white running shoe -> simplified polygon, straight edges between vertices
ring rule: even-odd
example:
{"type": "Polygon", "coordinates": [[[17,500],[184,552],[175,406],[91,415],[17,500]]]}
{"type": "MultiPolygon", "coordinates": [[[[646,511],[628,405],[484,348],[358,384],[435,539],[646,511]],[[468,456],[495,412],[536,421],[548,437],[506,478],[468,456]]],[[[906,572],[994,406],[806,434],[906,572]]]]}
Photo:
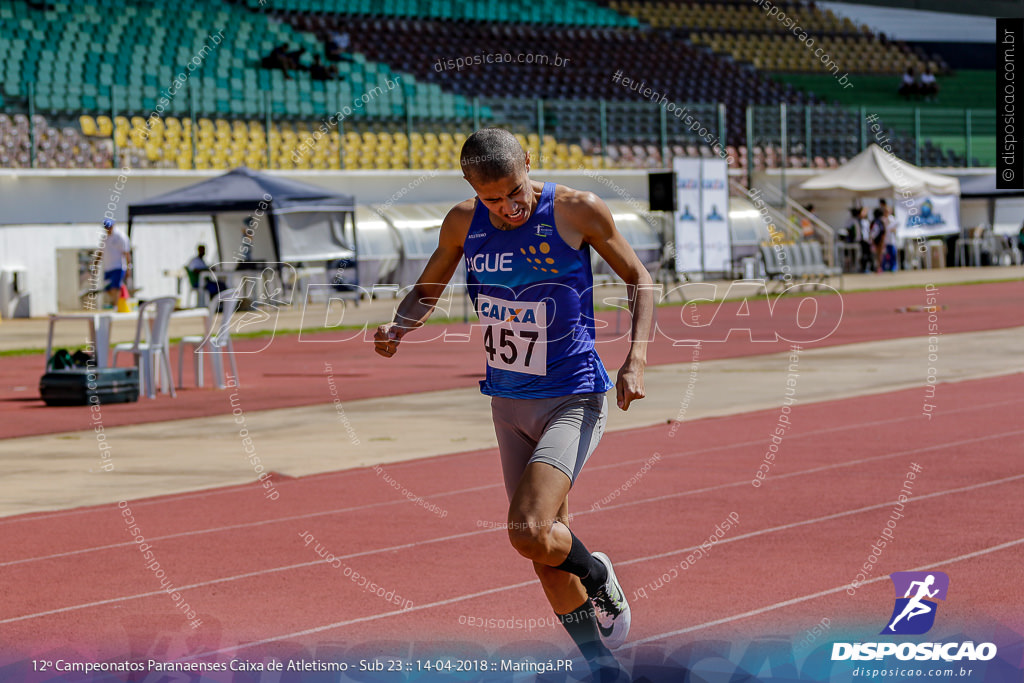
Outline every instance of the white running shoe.
{"type": "Polygon", "coordinates": [[[630,609],[624,593],[616,577],[610,559],[603,553],[594,551],[593,556],[604,564],[607,570],[608,576],[604,585],[590,596],[594,605],[600,633],[609,649],[615,649],[624,643],[628,635],[631,620],[630,609]]]}

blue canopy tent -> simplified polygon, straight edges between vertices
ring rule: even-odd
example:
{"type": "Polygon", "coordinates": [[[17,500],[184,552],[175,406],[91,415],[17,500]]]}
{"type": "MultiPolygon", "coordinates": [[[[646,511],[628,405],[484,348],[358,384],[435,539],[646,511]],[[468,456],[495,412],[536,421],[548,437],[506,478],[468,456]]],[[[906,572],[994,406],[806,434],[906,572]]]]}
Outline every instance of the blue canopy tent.
{"type": "Polygon", "coordinates": [[[245,225],[256,226],[247,229],[255,236],[265,219],[270,229],[259,234],[259,240],[250,240],[258,252],[253,260],[278,263],[325,262],[341,259],[356,261],[355,216],[355,198],[349,195],[338,194],[317,186],[278,177],[241,167],[219,176],[133,204],[128,207],[128,231],[130,236],[136,219],[143,216],[210,215],[214,223],[218,251],[222,260],[239,262],[241,258],[230,259],[230,254],[239,250],[230,242],[231,227],[220,221],[224,214],[235,214],[235,231],[245,231],[245,225]],[[245,223],[238,219],[238,214],[245,214],[245,223]]]}

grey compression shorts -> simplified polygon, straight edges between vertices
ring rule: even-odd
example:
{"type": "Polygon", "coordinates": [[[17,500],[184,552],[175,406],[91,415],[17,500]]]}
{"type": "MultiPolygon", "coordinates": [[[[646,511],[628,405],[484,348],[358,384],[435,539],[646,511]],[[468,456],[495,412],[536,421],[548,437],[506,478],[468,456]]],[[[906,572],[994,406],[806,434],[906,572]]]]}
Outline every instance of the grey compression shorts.
{"type": "Polygon", "coordinates": [[[528,464],[534,462],[543,462],[558,468],[574,483],[581,469],[596,447],[603,433],[607,417],[607,401],[604,393],[589,393],[550,398],[532,399],[491,398],[491,411],[500,453],[506,491],[510,500],[528,464]]]}

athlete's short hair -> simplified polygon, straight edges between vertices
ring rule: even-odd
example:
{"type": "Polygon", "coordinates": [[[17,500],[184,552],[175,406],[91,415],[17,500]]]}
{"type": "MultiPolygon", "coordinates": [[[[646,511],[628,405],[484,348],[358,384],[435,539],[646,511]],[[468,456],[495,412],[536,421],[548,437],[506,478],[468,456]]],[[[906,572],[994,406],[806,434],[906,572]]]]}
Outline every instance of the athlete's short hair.
{"type": "Polygon", "coordinates": [[[526,155],[518,140],[509,131],[499,128],[484,128],[473,133],[464,143],[461,152],[460,164],[466,177],[484,182],[490,182],[511,176],[517,173],[524,167],[526,155]]]}

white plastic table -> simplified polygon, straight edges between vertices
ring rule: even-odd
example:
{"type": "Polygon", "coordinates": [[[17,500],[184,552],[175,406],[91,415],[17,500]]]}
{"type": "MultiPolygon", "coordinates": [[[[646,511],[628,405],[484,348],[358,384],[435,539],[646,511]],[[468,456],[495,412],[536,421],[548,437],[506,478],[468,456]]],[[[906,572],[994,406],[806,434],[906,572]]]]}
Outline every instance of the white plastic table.
{"type": "Polygon", "coordinates": [[[138,321],[138,311],[121,313],[112,310],[106,311],[63,313],[49,315],[49,324],[45,357],[44,361],[48,366],[52,353],[54,329],[57,322],[63,320],[74,320],[85,321],[88,325],[88,336],[87,343],[93,345],[97,368],[106,368],[109,363],[110,333],[113,322],[118,321],[138,321]]]}
{"type": "MultiPolygon", "coordinates": [[[[109,367],[111,328],[114,322],[123,321],[131,321],[137,325],[139,312],[135,311],[122,313],[112,310],[50,314],[45,358],[44,362],[48,365],[52,353],[54,329],[57,322],[63,320],[77,320],[87,322],[89,335],[87,341],[94,349],[97,368],[109,367]]],[[[177,310],[172,313],[171,318],[186,318],[199,317],[204,318],[204,329],[208,334],[210,327],[209,308],[201,308],[177,310]]],[[[152,309],[146,309],[153,313],[152,309]]]]}

